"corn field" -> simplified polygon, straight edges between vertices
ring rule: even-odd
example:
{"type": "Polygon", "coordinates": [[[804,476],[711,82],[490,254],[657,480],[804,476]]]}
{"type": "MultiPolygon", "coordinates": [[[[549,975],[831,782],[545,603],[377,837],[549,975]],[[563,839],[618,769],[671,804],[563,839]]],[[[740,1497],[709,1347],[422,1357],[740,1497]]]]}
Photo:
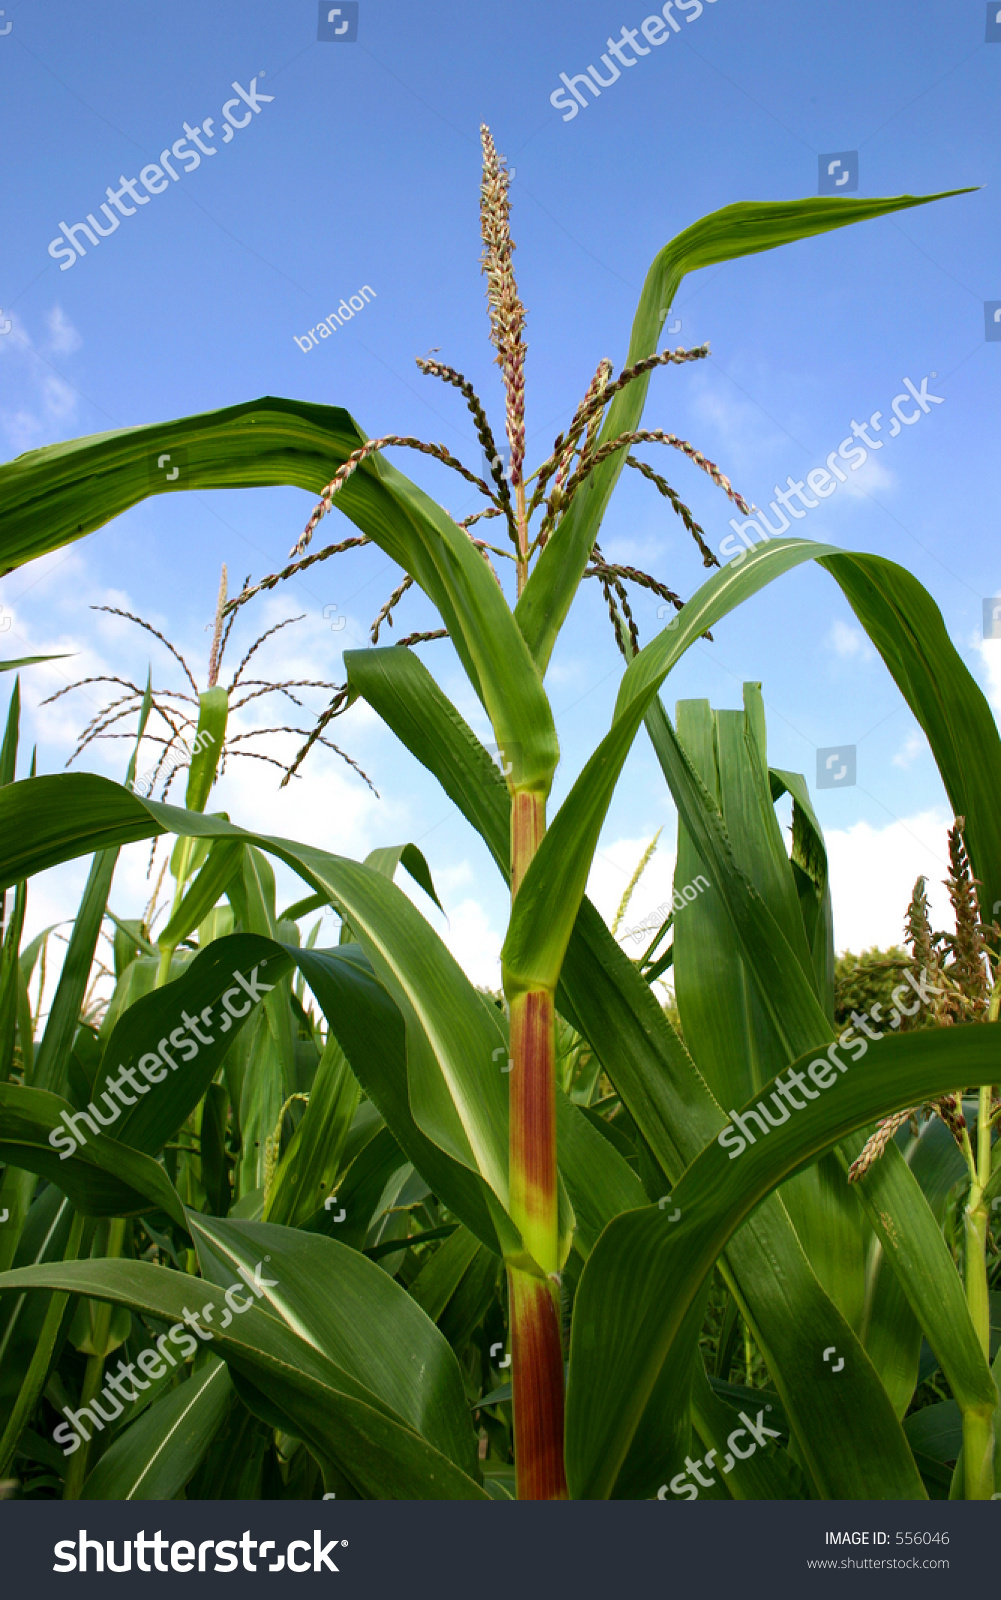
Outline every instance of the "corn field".
{"type": "Polygon", "coordinates": [[[85,537],[152,493],[150,460],[183,451],[188,490],[298,486],[319,499],[284,567],[232,594],[224,573],[206,674],[175,692],[120,682],[82,734],[72,770],[49,775],[19,745],[19,677],[14,677],[0,761],[0,1164],[0,1478],[14,1499],[759,1500],[991,1499],[1001,1487],[999,953],[1001,742],[989,707],[919,581],[891,560],[797,537],[770,538],[722,567],[682,494],[700,472],[745,516],[752,510],[719,466],[669,429],[669,368],[705,359],[706,347],[657,349],[684,275],[928,203],[962,206],[947,195],[735,203],[704,217],[661,248],[647,272],[620,369],[602,357],[571,421],[538,466],[525,460],[525,314],[514,271],[508,168],[482,128],[482,268],[501,396],[481,399],[460,371],[429,355],[417,363],[448,406],[467,406],[489,470],[416,436],[365,434],[346,409],[276,398],[34,449],[0,467],[5,571],[85,537]],[[803,775],[770,766],[761,685],[745,682],[741,711],[663,698],[673,667],[725,617],[806,561],[837,585],[931,746],[953,815],[948,883],[956,934],[934,930],[922,880],[901,912],[904,945],[837,973],[827,848],[803,775]],[[511,894],[498,994],[476,988],[397,880],[405,873],[437,901],[430,865],[414,844],[387,842],[362,862],[313,845],[297,842],[294,775],[320,742],[357,767],[335,720],[363,701],[477,832],[511,894]],[[322,658],[310,680],[248,679],[249,653],[229,683],[221,667],[232,627],[257,594],[369,542],[404,572],[339,684],[322,658]],[[630,957],[585,894],[603,823],[636,739],[649,739],[678,822],[675,899],[630,957]],[[614,714],[557,810],[548,805],[560,749],[546,672],[582,582],[598,582],[622,662],[614,714]],[[708,576],[685,604],[661,576],[605,559],[601,523],[624,467],[637,469],[697,545],[708,576]],[[84,857],[90,870],[44,1018],[39,974],[57,947],[22,935],[33,878],[84,857]],[[213,787],[226,762],[252,754],[282,769],[288,825],[273,838],[213,809],[213,787]],[[235,719],[245,698],[307,687],[329,699],[290,763],[243,742],[235,719]],[[117,917],[109,900],[119,852],[138,840],[157,846],[167,919],[117,917]],[[493,730],[492,751],[477,738],[434,674],[446,638],[493,730]],[[413,587],[436,608],[438,628],[379,643],[413,587]],[[121,782],[85,770],[94,739],[124,735],[121,782]],[[443,474],[440,504],[400,470],[409,449],[433,458],[443,474]],[[653,592],[670,620],[644,644],[629,599],[653,592]],[[478,490],[483,507],[459,523],[446,510],[450,472],[478,490]],[[279,905],[274,861],[302,880],[299,899],[279,905]],[[335,512],[352,524],[321,545],[320,523],[335,512]],[[792,803],[788,841],[775,806],[792,803]]]}

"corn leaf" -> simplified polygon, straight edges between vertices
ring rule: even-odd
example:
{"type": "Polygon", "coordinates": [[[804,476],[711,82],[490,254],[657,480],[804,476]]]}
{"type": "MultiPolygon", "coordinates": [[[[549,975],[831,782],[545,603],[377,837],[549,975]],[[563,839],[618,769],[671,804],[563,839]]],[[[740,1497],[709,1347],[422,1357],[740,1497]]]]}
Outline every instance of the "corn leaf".
{"type": "MultiPolygon", "coordinates": [[[[817,197],[775,202],[740,202],[709,214],[670,241],[655,257],[647,275],[633,322],[625,367],[655,353],[665,318],[686,272],[760,252],[837,228],[968,191],[958,190],[931,195],[878,198],[817,197]]],[[[592,473],[577,494],[564,520],[545,546],[518,603],[516,618],[542,674],[546,671],[555,641],[575,594],[627,452],[620,449],[592,473]]],[[[632,381],[613,398],[598,440],[599,445],[639,427],[650,380],[648,373],[632,381]]]]}
{"type": "MultiPolygon", "coordinates": [[[[291,1330],[281,1317],[262,1310],[256,1301],[234,1317],[220,1287],[134,1261],[96,1260],[34,1266],[0,1275],[0,1294],[10,1290],[55,1289],[129,1306],[139,1314],[170,1323],[181,1322],[195,1292],[204,1327],[215,1329],[213,1352],[223,1358],[237,1377],[246,1378],[255,1391],[270,1399],[318,1458],[339,1461],[365,1497],[395,1499],[487,1499],[477,1482],[408,1426],[375,1392],[291,1330]]],[[[388,1284],[384,1274],[352,1252],[347,1252],[388,1284]]],[[[327,1306],[328,1321],[337,1315],[336,1299],[327,1306]]],[[[382,1328],[382,1342],[392,1338],[392,1329],[382,1328]]],[[[289,1229],[290,1241],[304,1237],[289,1229]]]]}
{"type": "MultiPolygon", "coordinates": [[[[989,1083],[995,1075],[1001,1024],[918,1032],[881,1041],[878,1072],[849,1069],[829,1090],[735,1157],[715,1140],[692,1165],[672,1193],[679,1216],[672,1224],[658,1208],[628,1213],[610,1223],[584,1268],[575,1304],[567,1405],[567,1465],[572,1494],[586,1499],[610,1496],[689,1307],[723,1246],[759,1202],[792,1173],[849,1134],[903,1106],[944,1093],[954,1082],[989,1083]]],[[[858,1471],[872,1498],[923,1498],[925,1492],[888,1399],[876,1384],[869,1393],[883,1395],[878,1420],[870,1416],[866,1451],[859,1453],[858,1471]]],[[[850,1439],[859,1423],[852,1383],[836,1386],[845,1409],[838,1432],[850,1439]]],[[[831,1448],[832,1436],[812,1441],[814,1450],[831,1448]]],[[[818,1370],[823,1370],[821,1346],[812,1351],[818,1370]]],[[[796,1064],[806,1071],[809,1054],[796,1064]]]]}
{"type": "Polygon", "coordinates": [[[74,1111],[70,1103],[46,1091],[9,1084],[0,1085],[0,1159],[43,1177],[65,1193],[77,1211],[87,1216],[128,1216],[159,1208],[183,1225],[183,1207],[163,1168],[148,1156],[101,1133],[86,1133],[86,1142],[67,1155],[66,1146],[72,1140],[61,1114],[74,1111]],[[63,1144],[53,1146],[48,1137],[59,1130],[63,1144]]]}
{"type": "Polygon", "coordinates": [[[225,1221],[188,1214],[204,1278],[224,1288],[242,1284],[241,1266],[253,1276],[255,1264],[265,1260],[267,1280],[278,1280],[265,1290],[260,1306],[309,1346],[379,1398],[400,1419],[466,1473],[476,1474],[475,1444],[458,1361],[437,1328],[406,1291],[360,1253],[331,1239],[263,1223],[225,1221]]]}
{"type": "Polygon", "coordinates": [[[233,1391],[225,1363],[211,1356],[198,1371],[159,1400],[110,1445],[84,1483],[80,1500],[169,1500],[175,1498],[198,1467],[229,1410],[233,1391]]]}
{"type": "MultiPolygon", "coordinates": [[[[195,490],[287,484],[319,492],[365,437],[346,410],[269,396],[218,411],[161,424],[118,430],[29,452],[0,467],[0,507],[4,530],[0,555],[7,570],[87,534],[153,493],[171,492],[152,466],[163,451],[187,452],[183,488],[195,490]]],[[[559,755],[552,715],[536,668],[501,590],[471,540],[440,507],[378,453],[354,471],[336,497],[336,506],[415,579],[437,608],[502,747],[518,754],[517,780],[526,788],[547,794],[559,755]]]]}
{"type": "Polygon", "coordinates": [[[411,1102],[417,1122],[450,1156],[482,1175],[505,1210],[507,1193],[507,1090],[498,1063],[506,1047],[497,1012],[485,1006],[457,963],[405,895],[377,871],[309,847],[250,834],[217,817],[205,816],[143,800],[107,780],[86,774],[66,774],[0,790],[0,828],[4,827],[3,808],[9,806],[12,830],[21,830],[21,845],[10,853],[0,844],[0,876],[26,846],[25,828],[38,840],[32,859],[70,859],[110,836],[118,842],[168,831],[203,839],[234,838],[273,851],[318,891],[329,896],[364,944],[375,970],[408,1021],[408,1066],[411,1102]],[[62,808],[78,805],[73,817],[62,808]]]}
{"type": "MultiPolygon", "coordinates": [[[[720,1131],[725,1118],[645,981],[614,939],[592,904],[583,900],[563,967],[557,1003],[589,1039],[665,1174],[665,1189],[720,1131]]],[[[810,1325],[826,1344],[860,1352],[854,1333],[815,1277],[780,1198],[770,1197],[729,1243],[722,1268],[772,1372],[776,1373],[798,1443],[809,1460],[814,1492],[845,1499],[860,1492],[853,1454],[813,1450],[810,1439],[839,1424],[842,1403],[823,1372],[805,1358],[799,1329],[810,1325]]],[[[434,773],[460,810],[480,832],[505,878],[508,874],[509,796],[494,763],[419,661],[403,651],[352,652],[349,662],[350,683],[368,700],[417,758],[434,773]]],[[[879,1405],[879,1382],[869,1368],[856,1384],[856,1400],[863,1430],[879,1405]]],[[[578,1242],[585,1241],[593,1215],[587,1191],[578,1194],[564,1154],[564,1174],[578,1214],[578,1242]]],[[[811,1001],[807,1017],[826,1027],[811,1001]]]]}

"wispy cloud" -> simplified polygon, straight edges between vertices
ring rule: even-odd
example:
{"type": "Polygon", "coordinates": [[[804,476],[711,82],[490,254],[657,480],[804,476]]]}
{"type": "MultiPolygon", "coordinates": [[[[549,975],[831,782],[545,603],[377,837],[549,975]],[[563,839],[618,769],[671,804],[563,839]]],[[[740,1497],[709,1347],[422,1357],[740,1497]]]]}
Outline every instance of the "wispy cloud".
{"type": "Polygon", "coordinates": [[[840,619],[835,619],[826,637],[826,644],[841,660],[867,661],[873,659],[874,653],[863,630],[840,619]]]}
{"type": "Polygon", "coordinates": [[[905,770],[911,767],[916,759],[929,749],[928,742],[923,733],[917,729],[913,729],[908,734],[901,749],[891,757],[892,764],[905,770]]]}
{"type": "Polygon", "coordinates": [[[58,354],[67,354],[75,352],[83,342],[80,334],[67,318],[59,305],[55,305],[47,314],[45,319],[49,332],[49,347],[52,352],[58,354]]]}
{"type": "Polygon", "coordinates": [[[986,672],[987,681],[985,691],[994,711],[1001,714],[1001,639],[984,640],[979,637],[972,641],[975,648],[979,653],[986,672]]]}
{"type": "Polygon", "coordinates": [[[54,433],[64,432],[76,416],[79,400],[77,390],[53,367],[50,357],[70,355],[81,346],[81,337],[57,304],[44,316],[48,337],[44,349],[37,349],[27,326],[15,312],[7,313],[12,326],[0,339],[0,357],[6,364],[4,379],[5,404],[0,410],[0,430],[12,454],[21,453],[50,441],[54,433]]]}

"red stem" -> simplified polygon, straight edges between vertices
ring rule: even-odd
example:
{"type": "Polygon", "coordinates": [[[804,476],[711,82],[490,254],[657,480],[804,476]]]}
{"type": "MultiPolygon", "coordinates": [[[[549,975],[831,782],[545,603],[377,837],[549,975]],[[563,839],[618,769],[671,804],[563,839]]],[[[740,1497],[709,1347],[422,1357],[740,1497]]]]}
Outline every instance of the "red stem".
{"type": "MultiPolygon", "coordinates": [[[[510,995],[510,1055],[511,1059],[509,1156],[510,1212],[532,1265],[508,1265],[514,1411],[514,1437],[518,1499],[567,1499],[563,1458],[564,1376],[560,1302],[556,1135],[554,994],[539,988],[510,995]]],[[[512,800],[512,897],[516,896],[545,831],[545,802],[542,796],[516,790],[512,800]]]]}
{"type": "Polygon", "coordinates": [[[550,1284],[513,1266],[508,1273],[512,1338],[514,1411],[514,1440],[518,1499],[546,1500],[568,1499],[564,1465],[564,1373],[559,1304],[550,1284]]]}

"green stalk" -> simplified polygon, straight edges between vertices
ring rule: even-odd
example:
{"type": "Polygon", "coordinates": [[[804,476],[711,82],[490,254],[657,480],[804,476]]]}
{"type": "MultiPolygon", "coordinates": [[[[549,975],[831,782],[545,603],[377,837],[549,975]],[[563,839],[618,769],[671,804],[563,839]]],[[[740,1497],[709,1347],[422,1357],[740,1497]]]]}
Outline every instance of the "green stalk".
{"type": "Polygon", "coordinates": [[[164,986],[168,979],[174,951],[170,946],[161,947],[159,964],[154,988],[158,990],[164,986]]]}
{"type": "MultiPolygon", "coordinates": [[[[968,1134],[964,1134],[964,1144],[971,1175],[970,1191],[964,1213],[964,1282],[971,1319],[986,1360],[990,1364],[990,1302],[987,1269],[987,1247],[989,1211],[983,1196],[991,1177],[992,1088],[982,1085],[978,1094],[977,1148],[974,1156],[968,1134]]],[[[965,1499],[991,1499],[994,1493],[994,1453],[995,1445],[994,1414],[963,1413],[963,1477],[965,1499]]],[[[1001,1006],[1001,985],[996,984],[991,996],[987,1020],[996,1022],[1001,1006]]]]}
{"type": "MultiPolygon", "coordinates": [[[[203,813],[213,785],[224,746],[228,714],[228,693],[217,685],[218,654],[226,595],[227,576],[224,565],[217,609],[209,676],[210,687],[199,695],[199,712],[197,732],[193,744],[184,804],[187,810],[203,813]]],[[[194,841],[189,834],[178,839],[176,883],[168,929],[183,899],[190,871],[189,865],[194,849],[194,841]]],[[[176,936],[172,943],[160,942],[161,954],[155,987],[159,990],[169,979],[171,962],[180,939],[176,936]]]]}
{"type": "MultiPolygon", "coordinates": [[[[964,1214],[964,1282],[971,1319],[986,1360],[990,1363],[990,1308],[987,1261],[988,1210],[982,1196],[990,1177],[991,1155],[991,1091],[990,1086],[979,1089],[976,1156],[974,1161],[971,1150],[971,1186],[964,1214]]],[[[963,1412],[963,1432],[964,1495],[966,1499],[990,1500],[994,1492],[994,1413],[963,1412]]]]}
{"type": "MultiPolygon", "coordinates": [[[[112,1302],[98,1302],[94,1315],[92,1341],[96,1350],[88,1357],[81,1389],[79,1410],[89,1406],[101,1390],[112,1319],[115,1308],[112,1302]]],[[[78,1500],[86,1477],[91,1440],[85,1438],[82,1446],[75,1452],[69,1465],[64,1483],[64,1500],[78,1500]]],[[[124,1219],[116,1218],[110,1222],[105,1259],[116,1259],[120,1257],[125,1238],[126,1224],[124,1219]]]]}
{"type": "MultiPolygon", "coordinates": [[[[188,837],[184,837],[179,840],[178,869],[170,916],[167,923],[168,928],[183,899],[188,873],[187,866],[191,851],[192,840],[188,837]]],[[[160,960],[154,987],[159,990],[168,980],[176,945],[160,942],[160,960]]]]}
{"type": "MultiPolygon", "coordinates": [[[[523,1239],[525,1258],[508,1266],[517,1497],[521,1499],[567,1499],[563,1446],[564,1376],[560,1302],[555,1104],[555,1019],[553,991],[538,987],[510,997],[510,1112],[509,1163],[511,1216],[523,1239]]],[[[512,900],[545,832],[545,799],[539,795],[516,791],[512,806],[512,900]]]]}
{"type": "MultiPolygon", "coordinates": [[[[22,1431],[31,1419],[45,1385],[54,1346],[69,1294],[62,1292],[52,1292],[38,1341],[0,1443],[0,1478],[6,1477],[14,1457],[17,1443],[22,1431]]],[[[84,1227],[84,1217],[75,1212],[63,1258],[64,1262],[77,1260],[84,1227]]]]}

